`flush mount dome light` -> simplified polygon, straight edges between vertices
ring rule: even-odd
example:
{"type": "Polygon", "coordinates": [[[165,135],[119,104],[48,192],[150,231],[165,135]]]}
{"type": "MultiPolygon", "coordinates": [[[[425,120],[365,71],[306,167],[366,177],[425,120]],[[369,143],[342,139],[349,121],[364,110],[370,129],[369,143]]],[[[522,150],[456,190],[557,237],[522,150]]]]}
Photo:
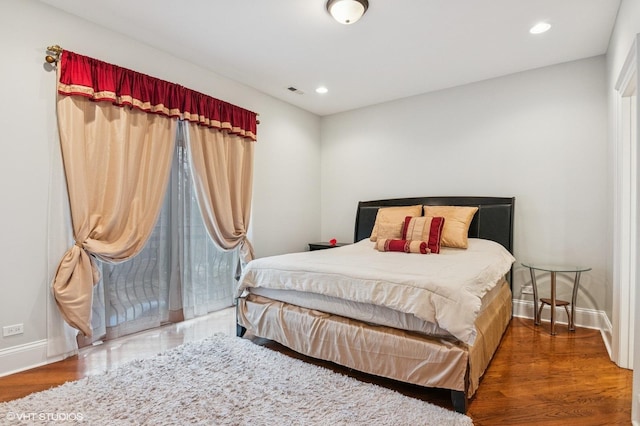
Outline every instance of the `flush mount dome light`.
{"type": "Polygon", "coordinates": [[[326,7],[328,11],[335,20],[342,24],[353,24],[361,18],[368,8],[368,0],[328,0],[326,7]]]}

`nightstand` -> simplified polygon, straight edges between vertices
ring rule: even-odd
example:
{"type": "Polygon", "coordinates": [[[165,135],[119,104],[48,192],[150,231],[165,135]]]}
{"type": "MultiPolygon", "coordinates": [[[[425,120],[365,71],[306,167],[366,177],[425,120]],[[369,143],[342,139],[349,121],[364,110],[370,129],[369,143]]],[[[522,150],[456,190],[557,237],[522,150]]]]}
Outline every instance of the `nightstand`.
{"type": "Polygon", "coordinates": [[[338,243],[334,245],[332,245],[328,242],[318,242],[314,243],[309,243],[309,251],[328,249],[343,246],[348,245],[348,243],[338,243]]]}

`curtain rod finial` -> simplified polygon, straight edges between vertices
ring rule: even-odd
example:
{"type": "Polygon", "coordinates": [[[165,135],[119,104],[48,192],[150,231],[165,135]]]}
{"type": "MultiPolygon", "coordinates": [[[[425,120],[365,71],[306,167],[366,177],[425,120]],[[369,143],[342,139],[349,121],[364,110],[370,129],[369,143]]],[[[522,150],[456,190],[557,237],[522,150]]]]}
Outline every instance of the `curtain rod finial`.
{"type": "Polygon", "coordinates": [[[55,45],[51,46],[47,46],[47,52],[51,52],[54,54],[52,55],[46,55],[45,57],[45,61],[50,64],[57,63],[63,50],[59,45],[55,45]]]}

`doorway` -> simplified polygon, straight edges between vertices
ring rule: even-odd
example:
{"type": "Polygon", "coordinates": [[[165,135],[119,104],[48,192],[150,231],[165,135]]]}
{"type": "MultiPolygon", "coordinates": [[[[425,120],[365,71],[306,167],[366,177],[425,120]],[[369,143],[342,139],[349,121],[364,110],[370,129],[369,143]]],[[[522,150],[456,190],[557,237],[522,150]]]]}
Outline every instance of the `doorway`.
{"type": "Polygon", "coordinates": [[[615,150],[614,233],[613,300],[613,313],[612,360],[621,367],[632,369],[634,363],[635,319],[637,268],[638,239],[637,214],[638,209],[637,182],[638,175],[637,168],[637,77],[638,44],[636,40],[631,48],[616,84],[616,146],[615,150]]]}

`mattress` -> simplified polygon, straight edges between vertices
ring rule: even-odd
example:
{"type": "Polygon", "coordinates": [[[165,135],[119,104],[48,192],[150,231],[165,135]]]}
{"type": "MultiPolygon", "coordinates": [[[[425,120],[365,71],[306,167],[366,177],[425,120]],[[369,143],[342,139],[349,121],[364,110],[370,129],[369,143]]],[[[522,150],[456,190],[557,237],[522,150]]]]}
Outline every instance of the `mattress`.
{"type": "MultiPolygon", "coordinates": [[[[392,317],[390,326],[431,333],[440,333],[444,330],[456,339],[470,345],[474,343],[477,333],[474,322],[481,311],[484,297],[491,292],[510,269],[515,259],[502,245],[492,241],[480,239],[469,239],[469,249],[442,249],[440,254],[414,254],[387,252],[379,252],[374,249],[374,243],[364,240],[354,244],[327,250],[289,254],[252,260],[244,270],[238,286],[238,297],[250,292],[270,290],[309,293],[310,303],[327,303],[335,305],[332,309],[355,309],[360,312],[362,321],[377,323],[377,315],[384,317],[390,313],[392,317]],[[343,308],[337,308],[336,299],[344,300],[347,305],[343,308]],[[437,325],[438,329],[424,329],[432,327],[426,323],[437,325]],[[376,306],[375,311],[370,305],[376,306]]],[[[296,293],[281,293],[281,297],[295,297],[296,293]]],[[[301,306],[299,299],[295,304],[301,306]]]]}
{"type": "MultiPolygon", "coordinates": [[[[381,325],[441,338],[456,339],[453,335],[436,324],[421,319],[412,314],[402,312],[383,306],[351,301],[314,293],[306,293],[294,290],[281,290],[266,288],[254,288],[249,291],[253,294],[289,304],[357,320],[370,324],[381,325]]],[[[479,316],[500,291],[503,285],[508,285],[505,279],[501,278],[499,283],[490,290],[483,296],[479,316]]]]}

